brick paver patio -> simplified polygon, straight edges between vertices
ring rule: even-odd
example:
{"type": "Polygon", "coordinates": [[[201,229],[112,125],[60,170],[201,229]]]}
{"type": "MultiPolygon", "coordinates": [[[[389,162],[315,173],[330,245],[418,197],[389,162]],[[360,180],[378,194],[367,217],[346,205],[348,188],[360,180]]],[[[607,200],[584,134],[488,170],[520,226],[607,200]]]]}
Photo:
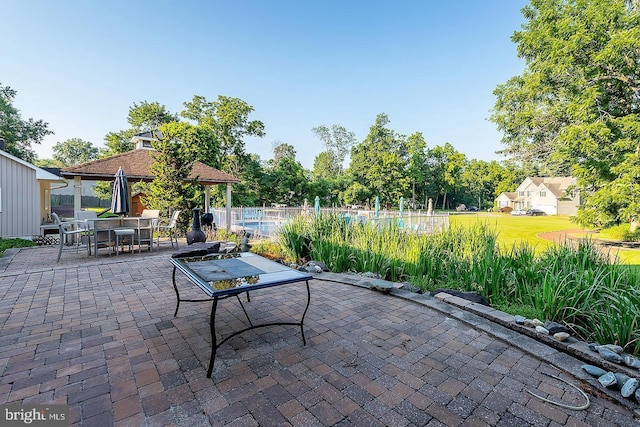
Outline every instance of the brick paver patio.
{"type": "MultiPolygon", "coordinates": [[[[64,253],[61,264],[55,264],[56,248],[33,248],[21,250],[0,268],[0,403],[68,403],[72,425],[115,426],[277,426],[413,426],[434,425],[548,426],[639,425],[632,411],[590,388],[591,407],[581,412],[544,403],[528,394],[525,388],[568,404],[581,405],[584,398],[565,384],[541,373],[557,374],[577,385],[581,380],[480,329],[426,305],[350,285],[319,280],[311,281],[312,300],[305,324],[308,343],[304,347],[297,327],[280,326],[249,332],[229,341],[219,349],[212,379],[205,378],[210,352],[209,319],[210,303],[185,303],[174,319],[175,297],[171,284],[170,247],[159,252],[88,258],[86,254],[64,253]]],[[[290,285],[253,293],[248,309],[255,318],[287,321],[300,313],[307,296],[303,285],[290,285]]],[[[230,299],[220,302],[218,330],[223,334],[244,327],[243,315],[236,300],[230,299]]]]}

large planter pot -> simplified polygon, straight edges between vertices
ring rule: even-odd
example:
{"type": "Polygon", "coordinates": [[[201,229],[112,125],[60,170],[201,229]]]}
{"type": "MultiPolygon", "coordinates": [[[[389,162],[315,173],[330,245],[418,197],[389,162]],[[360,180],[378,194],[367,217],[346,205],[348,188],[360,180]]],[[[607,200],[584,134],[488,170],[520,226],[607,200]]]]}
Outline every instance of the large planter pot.
{"type": "Polygon", "coordinates": [[[190,245],[194,243],[201,242],[206,242],[206,237],[205,233],[201,230],[200,217],[200,208],[193,208],[193,218],[192,229],[187,235],[187,244],[190,245]]]}

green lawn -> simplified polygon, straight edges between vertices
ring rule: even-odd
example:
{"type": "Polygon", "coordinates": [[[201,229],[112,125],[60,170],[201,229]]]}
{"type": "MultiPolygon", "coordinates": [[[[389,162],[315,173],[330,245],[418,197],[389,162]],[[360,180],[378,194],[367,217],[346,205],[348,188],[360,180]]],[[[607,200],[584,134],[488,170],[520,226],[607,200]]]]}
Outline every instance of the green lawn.
{"type": "MultiPolygon", "coordinates": [[[[554,243],[537,236],[542,233],[566,230],[583,230],[580,226],[572,222],[568,216],[514,216],[509,214],[495,213],[481,213],[477,214],[450,215],[450,226],[465,226],[475,224],[479,222],[488,224],[497,230],[500,244],[507,247],[524,242],[534,246],[538,252],[554,243]]],[[[640,265],[640,250],[635,250],[611,248],[611,253],[617,255],[621,263],[625,264],[640,265]]],[[[584,230],[585,235],[588,230],[584,230]]]]}

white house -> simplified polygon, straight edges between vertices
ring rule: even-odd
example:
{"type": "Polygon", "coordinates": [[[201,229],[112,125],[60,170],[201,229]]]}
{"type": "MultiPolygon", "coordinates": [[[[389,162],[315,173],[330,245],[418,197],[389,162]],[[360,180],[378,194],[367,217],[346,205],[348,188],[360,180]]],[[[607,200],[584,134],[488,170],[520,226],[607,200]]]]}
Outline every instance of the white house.
{"type": "Polygon", "coordinates": [[[60,186],[66,185],[66,181],[62,178],[35,166],[0,149],[0,237],[28,237],[40,234],[40,226],[50,214],[50,192],[53,184],[60,186]]]}
{"type": "Polygon", "coordinates": [[[576,183],[576,179],[572,177],[527,177],[519,186],[515,192],[503,192],[496,199],[496,204],[498,208],[509,207],[520,210],[537,209],[544,211],[547,215],[576,215],[580,204],[580,195],[571,189],[576,183]]]}

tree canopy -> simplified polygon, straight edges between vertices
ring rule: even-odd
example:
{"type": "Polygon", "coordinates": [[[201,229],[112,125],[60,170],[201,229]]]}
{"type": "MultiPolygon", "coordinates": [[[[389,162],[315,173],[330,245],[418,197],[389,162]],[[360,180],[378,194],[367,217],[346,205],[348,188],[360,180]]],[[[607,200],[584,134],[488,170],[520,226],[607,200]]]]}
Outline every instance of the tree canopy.
{"type": "Polygon", "coordinates": [[[640,210],[640,151],[638,143],[640,138],[640,13],[637,1],[613,0],[532,0],[522,11],[527,22],[512,38],[517,45],[519,57],[525,60],[525,71],[498,86],[494,92],[497,98],[492,118],[504,135],[505,153],[518,158],[547,175],[572,175],[578,178],[577,190],[581,191],[584,201],[577,218],[584,225],[605,226],[626,221],[640,210]]]}
{"type": "Polygon", "coordinates": [[[92,143],[78,138],[72,138],[62,142],[56,143],[53,148],[53,159],[59,162],[64,166],[70,166],[95,160],[98,157],[99,151],[92,143]]]}
{"type": "Polygon", "coordinates": [[[17,91],[8,86],[4,86],[0,82],[0,136],[5,142],[5,146],[4,151],[26,161],[33,162],[37,157],[35,152],[32,148],[32,144],[40,144],[45,136],[52,134],[54,133],[48,129],[48,124],[42,120],[35,120],[31,118],[25,120],[21,116],[20,111],[13,106],[13,102],[17,94],[17,91]]]}

